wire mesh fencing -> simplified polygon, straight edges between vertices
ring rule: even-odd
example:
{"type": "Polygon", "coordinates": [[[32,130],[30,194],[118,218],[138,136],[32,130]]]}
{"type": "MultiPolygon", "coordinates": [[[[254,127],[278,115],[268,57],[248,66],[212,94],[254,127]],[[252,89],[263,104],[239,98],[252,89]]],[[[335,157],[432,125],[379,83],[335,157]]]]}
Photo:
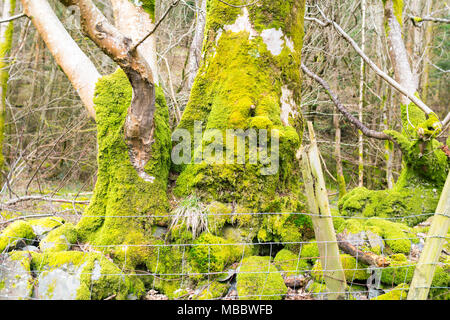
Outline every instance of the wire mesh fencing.
{"type": "MultiPolygon", "coordinates": [[[[207,229],[190,241],[171,240],[169,227],[160,227],[154,234],[153,240],[146,243],[87,244],[73,243],[63,234],[49,245],[44,236],[29,238],[8,233],[5,229],[0,239],[3,243],[0,265],[0,299],[116,299],[239,300],[315,300],[333,297],[349,300],[388,299],[405,299],[426,239],[429,223],[426,219],[436,214],[430,213],[400,217],[352,217],[334,216],[330,217],[339,236],[335,242],[340,249],[339,258],[343,269],[337,270],[326,265],[326,260],[317,247],[330,241],[317,241],[312,237],[302,237],[295,241],[274,238],[269,241],[258,240],[259,236],[240,237],[226,236],[207,229]],[[327,278],[343,271],[345,278],[342,292],[334,292],[327,288],[327,278]],[[143,265],[132,265],[135,253],[145,252],[148,261],[143,265]],[[396,234],[376,227],[380,223],[393,223],[392,227],[403,232],[396,234]],[[409,227],[405,224],[410,218],[426,221],[414,227],[409,227]],[[367,261],[383,261],[379,263],[367,264],[367,261]],[[359,221],[361,229],[354,230],[359,221]]],[[[445,243],[444,249],[436,256],[435,271],[428,299],[449,299],[450,269],[447,249],[449,236],[441,238],[445,243]]],[[[231,222],[238,217],[261,221],[269,217],[277,219],[288,216],[309,219],[319,216],[311,213],[203,213],[206,222],[221,216],[231,222]]],[[[128,216],[104,216],[105,219],[144,219],[149,217],[132,215],[128,216]]],[[[174,218],[174,215],[168,215],[163,218],[174,218]]],[[[330,258],[330,254],[325,251],[325,257],[330,258]]]]}

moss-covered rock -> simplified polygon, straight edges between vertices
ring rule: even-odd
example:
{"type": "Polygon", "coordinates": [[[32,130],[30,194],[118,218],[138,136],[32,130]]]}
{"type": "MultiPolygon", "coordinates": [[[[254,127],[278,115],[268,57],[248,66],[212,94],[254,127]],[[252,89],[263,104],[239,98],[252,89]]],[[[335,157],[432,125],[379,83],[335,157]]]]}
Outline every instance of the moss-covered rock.
{"type": "Polygon", "coordinates": [[[28,222],[31,226],[33,230],[33,231],[38,238],[41,238],[54,229],[63,225],[65,221],[62,218],[58,217],[48,217],[46,218],[30,220],[28,222]]]}
{"type": "Polygon", "coordinates": [[[314,240],[309,243],[303,244],[300,250],[301,250],[300,255],[301,258],[304,259],[312,265],[314,265],[317,260],[319,259],[320,255],[316,240],[314,240]]]}
{"type": "Polygon", "coordinates": [[[143,284],[138,278],[131,275],[127,275],[111,261],[100,253],[96,252],[85,253],[76,251],[68,251],[64,252],[52,252],[41,254],[34,254],[32,264],[37,275],[36,286],[32,297],[36,299],[77,300],[101,300],[112,296],[116,299],[133,299],[141,297],[145,292],[143,284]]]}
{"type": "Polygon", "coordinates": [[[282,271],[282,275],[288,277],[297,275],[310,269],[310,267],[305,259],[301,259],[301,257],[286,249],[282,249],[284,250],[279,251],[275,257],[273,262],[274,266],[276,266],[278,270],[282,271]]]}
{"type": "Polygon", "coordinates": [[[194,269],[201,273],[220,272],[224,271],[225,267],[237,262],[245,253],[245,247],[233,244],[233,242],[212,235],[208,233],[204,233],[194,242],[194,246],[189,250],[189,260],[194,269]]]}
{"type": "Polygon", "coordinates": [[[11,250],[23,247],[33,242],[36,237],[32,227],[29,222],[19,220],[12,223],[6,228],[3,231],[0,236],[0,252],[11,250]]]}
{"type": "Polygon", "coordinates": [[[0,254],[0,300],[17,300],[28,299],[32,296],[33,280],[30,266],[31,264],[31,259],[29,253],[13,251],[13,252],[6,254],[0,254]]]}
{"type": "Polygon", "coordinates": [[[237,290],[239,299],[250,300],[280,300],[287,292],[287,288],[280,273],[277,270],[270,262],[271,258],[267,257],[254,256],[243,259],[237,278],[237,290]]]}
{"type": "Polygon", "coordinates": [[[60,251],[67,251],[71,249],[72,245],[77,242],[77,234],[75,226],[71,223],[67,223],[62,226],[54,230],[50,231],[46,237],[40,241],[39,246],[42,252],[46,251],[50,252],[51,251],[55,252],[60,251]]]}

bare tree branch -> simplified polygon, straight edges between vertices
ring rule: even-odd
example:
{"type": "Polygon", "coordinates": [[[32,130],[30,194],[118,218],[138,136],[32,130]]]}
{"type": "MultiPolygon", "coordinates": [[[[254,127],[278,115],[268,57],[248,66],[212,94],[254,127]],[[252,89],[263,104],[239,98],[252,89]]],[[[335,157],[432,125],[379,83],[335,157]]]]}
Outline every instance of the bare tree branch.
{"type": "Polygon", "coordinates": [[[411,16],[409,17],[413,24],[413,25],[417,27],[421,25],[422,22],[426,22],[426,21],[442,23],[450,24],[450,19],[441,18],[429,17],[423,17],[411,16]]]}
{"type": "Polygon", "coordinates": [[[325,17],[322,11],[319,9],[323,18],[324,18],[325,22],[319,20],[315,18],[306,17],[305,20],[313,21],[317,23],[322,26],[333,25],[334,29],[346,40],[363,59],[371,68],[379,76],[383,79],[399,92],[405,96],[418,106],[427,116],[434,113],[432,109],[430,108],[421,100],[402,86],[396,81],[383,71],[365,54],[354,40],[335,22],[325,17]]]}
{"type": "Polygon", "coordinates": [[[180,0],[175,0],[169,7],[167,10],[160,19],[155,25],[153,29],[144,37],[130,49],[130,52],[132,52],[140,45],[149,37],[156,31],[159,26],[165,19],[173,8],[177,6],[180,0]]]}
{"type": "Polygon", "coordinates": [[[0,20],[0,24],[3,23],[9,22],[15,20],[19,19],[23,17],[27,17],[25,13],[22,13],[8,18],[6,19],[0,20]]]}
{"type": "Polygon", "coordinates": [[[301,66],[302,70],[310,77],[320,84],[325,90],[330,97],[333,102],[341,113],[366,136],[380,140],[388,140],[393,141],[393,139],[384,133],[369,129],[361,122],[357,118],[350,114],[346,108],[342,104],[337,96],[330,88],[327,82],[311,71],[302,63],[301,66]]]}

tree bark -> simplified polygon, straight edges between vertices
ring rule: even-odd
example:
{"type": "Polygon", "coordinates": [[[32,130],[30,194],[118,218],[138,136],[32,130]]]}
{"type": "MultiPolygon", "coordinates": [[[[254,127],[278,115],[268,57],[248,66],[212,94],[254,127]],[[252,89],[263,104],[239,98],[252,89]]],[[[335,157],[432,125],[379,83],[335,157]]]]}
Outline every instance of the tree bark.
{"type": "Polygon", "coordinates": [[[191,89],[198,71],[202,58],[202,49],[204,37],[204,33],[206,21],[206,0],[197,0],[196,3],[197,8],[196,19],[196,25],[193,39],[191,44],[187,66],[187,81],[186,85],[188,89],[191,89]]]}
{"type": "MultiPolygon", "coordinates": [[[[358,147],[359,151],[358,164],[358,186],[363,188],[364,184],[364,146],[363,133],[360,131],[358,131],[358,147]]],[[[364,89],[365,81],[365,63],[363,59],[361,59],[360,70],[359,95],[359,106],[358,111],[359,121],[363,124],[363,111],[364,105],[365,87],[364,89]]],[[[365,50],[366,39],[365,35],[366,21],[366,1],[362,0],[361,3],[362,23],[361,30],[361,49],[363,53],[365,50]]]]}

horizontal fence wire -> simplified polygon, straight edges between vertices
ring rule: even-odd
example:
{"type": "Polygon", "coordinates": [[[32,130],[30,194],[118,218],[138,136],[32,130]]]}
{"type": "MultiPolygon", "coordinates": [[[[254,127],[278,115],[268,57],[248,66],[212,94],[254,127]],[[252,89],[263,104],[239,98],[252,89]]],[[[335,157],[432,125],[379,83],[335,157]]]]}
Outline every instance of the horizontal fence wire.
{"type": "MultiPolygon", "coordinates": [[[[228,291],[219,297],[210,296],[208,300],[260,299],[290,299],[294,300],[309,299],[325,299],[333,293],[342,294],[345,299],[366,299],[394,290],[405,293],[399,297],[404,300],[408,289],[396,285],[410,282],[417,264],[408,260],[403,263],[390,265],[383,267],[365,265],[358,260],[358,255],[354,256],[356,266],[345,268],[346,280],[346,292],[330,292],[326,290],[324,275],[333,272],[340,271],[323,266],[316,268],[321,256],[302,256],[303,246],[313,243],[324,244],[348,242],[360,249],[367,240],[344,239],[333,241],[282,241],[219,243],[203,243],[199,242],[183,243],[102,244],[88,244],[88,249],[77,243],[66,243],[69,247],[87,256],[93,252],[108,252],[112,249],[121,249],[125,254],[125,260],[121,267],[115,262],[121,272],[113,273],[100,272],[96,277],[118,277],[121,282],[125,277],[143,279],[150,283],[153,290],[158,288],[157,282],[176,283],[180,292],[187,292],[173,299],[195,299],[208,291],[211,284],[220,280],[229,285],[228,291]],[[130,248],[154,248],[156,259],[154,270],[130,270],[126,269],[127,253],[130,248]],[[242,251],[239,261],[233,261],[234,268],[228,265],[224,270],[211,270],[211,248],[237,247],[242,251]],[[196,247],[208,247],[208,272],[195,272],[186,267],[188,251],[196,247]],[[267,259],[267,265],[262,265],[256,270],[250,271],[240,270],[247,253],[253,247],[267,247],[269,252],[265,254],[271,258],[267,259]],[[164,248],[171,248],[183,252],[179,270],[163,271],[159,270],[164,248]],[[281,262],[297,267],[281,269],[273,268],[276,264],[272,259],[281,247],[298,247],[297,259],[285,259],[281,262]],[[279,275],[286,281],[288,279],[305,280],[300,284],[289,285],[288,290],[282,292],[270,287],[272,277],[279,275]],[[248,283],[245,292],[238,295],[236,279],[250,275],[264,280],[264,284],[257,283],[253,286],[248,283]],[[189,284],[198,277],[211,283],[201,288],[189,288],[189,284]],[[367,279],[357,279],[357,274],[365,271],[367,279]],[[222,280],[223,276],[229,276],[231,271],[233,280],[222,280]],[[381,286],[381,279],[385,274],[389,281],[384,280],[381,286]],[[375,280],[378,286],[368,282],[375,280]],[[312,290],[312,285],[317,288],[312,290]],[[313,272],[316,276],[312,277],[313,272]]],[[[321,218],[320,214],[304,213],[204,213],[205,216],[226,216],[235,217],[248,215],[253,216],[300,215],[321,218]]],[[[391,217],[331,216],[331,218],[364,219],[379,219],[395,221],[405,221],[409,219],[431,217],[436,213],[424,213],[409,216],[391,217]]],[[[85,217],[110,219],[173,218],[179,216],[170,214],[158,216],[142,215],[111,216],[83,215],[85,217]]],[[[42,254],[42,260],[34,261],[38,268],[29,272],[33,279],[38,279],[48,273],[50,269],[45,266],[45,258],[42,254]]],[[[416,236],[389,238],[382,238],[383,243],[404,240],[416,241],[431,238],[450,239],[450,237],[431,237],[424,234],[420,237],[416,236]]],[[[430,290],[437,292],[433,298],[449,297],[450,287],[440,284],[431,286],[430,290]]],[[[3,235],[11,245],[16,245],[18,240],[30,245],[37,242],[33,239],[3,235]]],[[[65,272],[70,276],[95,276],[93,271],[87,272],[68,268],[65,272]]],[[[448,272],[449,265],[448,258],[445,262],[432,263],[448,272]]],[[[15,271],[0,263],[0,274],[15,271]]],[[[0,295],[0,299],[22,299],[22,296],[0,295]]],[[[382,245],[380,255],[388,257],[392,252],[385,252],[386,246],[382,245]]],[[[43,299],[29,296],[25,299],[36,300],[43,299]]],[[[101,259],[109,259],[105,255],[100,255],[101,259]]],[[[7,248],[1,255],[6,256],[7,248]]],[[[93,284],[90,288],[92,297],[93,284]]],[[[31,220],[33,215],[26,218],[31,220]]],[[[411,258],[411,254],[406,258],[411,258]]]]}

